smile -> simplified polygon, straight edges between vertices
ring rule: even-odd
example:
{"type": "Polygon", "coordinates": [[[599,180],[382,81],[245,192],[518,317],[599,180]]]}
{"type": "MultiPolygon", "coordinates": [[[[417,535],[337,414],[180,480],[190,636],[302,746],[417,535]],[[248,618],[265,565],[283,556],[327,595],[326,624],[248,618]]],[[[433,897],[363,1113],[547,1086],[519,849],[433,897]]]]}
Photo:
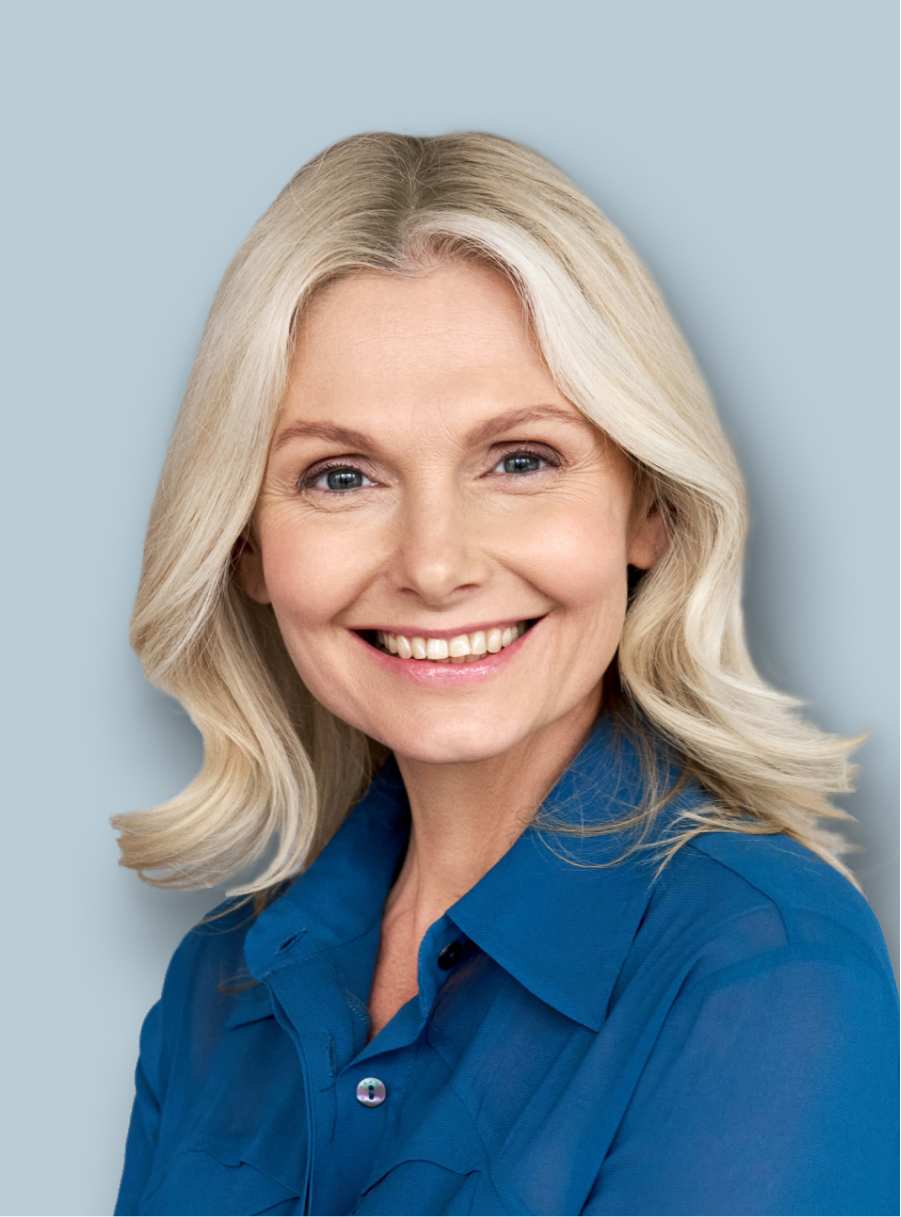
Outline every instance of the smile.
{"type": "Polygon", "coordinates": [[[424,635],[408,635],[381,630],[372,631],[373,645],[382,652],[404,660],[461,665],[475,662],[490,654],[496,654],[509,647],[521,637],[534,622],[523,620],[514,625],[497,626],[451,636],[439,637],[424,635]]]}

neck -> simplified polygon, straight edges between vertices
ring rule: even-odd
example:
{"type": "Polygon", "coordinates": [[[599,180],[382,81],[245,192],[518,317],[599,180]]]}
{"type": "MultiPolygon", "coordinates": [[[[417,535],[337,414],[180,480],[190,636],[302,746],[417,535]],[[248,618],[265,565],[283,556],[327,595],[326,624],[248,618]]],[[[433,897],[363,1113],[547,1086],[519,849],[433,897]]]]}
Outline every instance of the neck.
{"type": "Polygon", "coordinates": [[[410,803],[412,821],[411,838],[403,866],[386,903],[385,916],[389,923],[403,922],[418,943],[431,925],[480,880],[513,845],[589,733],[599,711],[596,698],[573,713],[500,756],[474,762],[436,765],[396,756],[410,803]]]}

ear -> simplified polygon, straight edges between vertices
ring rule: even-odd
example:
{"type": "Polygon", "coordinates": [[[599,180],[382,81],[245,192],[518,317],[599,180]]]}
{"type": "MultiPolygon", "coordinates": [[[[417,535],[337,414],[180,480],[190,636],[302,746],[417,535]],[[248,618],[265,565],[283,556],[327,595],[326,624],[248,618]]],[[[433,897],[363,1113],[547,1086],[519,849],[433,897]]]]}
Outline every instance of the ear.
{"type": "Polygon", "coordinates": [[[627,563],[642,570],[651,569],[667,549],[669,540],[665,519],[658,503],[653,500],[646,507],[642,507],[627,547],[627,563]]]}
{"type": "Polygon", "coordinates": [[[270,604],[271,600],[266,584],[264,572],[261,547],[248,529],[236,545],[233,561],[236,578],[244,593],[251,599],[260,604],[270,604]]]}

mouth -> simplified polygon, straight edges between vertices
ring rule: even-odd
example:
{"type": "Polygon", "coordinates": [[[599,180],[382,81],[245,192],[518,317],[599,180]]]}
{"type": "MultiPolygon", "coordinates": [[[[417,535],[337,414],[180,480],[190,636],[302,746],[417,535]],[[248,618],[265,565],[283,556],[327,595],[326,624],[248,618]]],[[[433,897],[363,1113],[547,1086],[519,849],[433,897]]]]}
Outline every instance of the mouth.
{"type": "Polygon", "coordinates": [[[360,636],[371,646],[382,653],[413,664],[424,661],[441,664],[464,665],[476,662],[510,647],[541,619],[535,618],[510,624],[493,626],[450,636],[446,632],[440,636],[393,632],[379,629],[359,631],[360,636]]]}

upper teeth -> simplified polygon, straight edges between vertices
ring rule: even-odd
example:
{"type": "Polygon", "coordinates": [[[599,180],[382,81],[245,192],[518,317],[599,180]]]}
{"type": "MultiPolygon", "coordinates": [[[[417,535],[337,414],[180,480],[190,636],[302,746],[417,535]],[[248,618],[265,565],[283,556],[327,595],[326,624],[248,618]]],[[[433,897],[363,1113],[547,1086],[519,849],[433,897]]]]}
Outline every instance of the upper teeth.
{"type": "Polygon", "coordinates": [[[496,653],[509,646],[525,632],[526,625],[524,621],[514,626],[494,627],[469,634],[461,634],[448,639],[442,639],[423,636],[406,636],[385,631],[377,630],[377,640],[384,647],[401,658],[462,663],[469,662],[488,653],[496,653]]]}

